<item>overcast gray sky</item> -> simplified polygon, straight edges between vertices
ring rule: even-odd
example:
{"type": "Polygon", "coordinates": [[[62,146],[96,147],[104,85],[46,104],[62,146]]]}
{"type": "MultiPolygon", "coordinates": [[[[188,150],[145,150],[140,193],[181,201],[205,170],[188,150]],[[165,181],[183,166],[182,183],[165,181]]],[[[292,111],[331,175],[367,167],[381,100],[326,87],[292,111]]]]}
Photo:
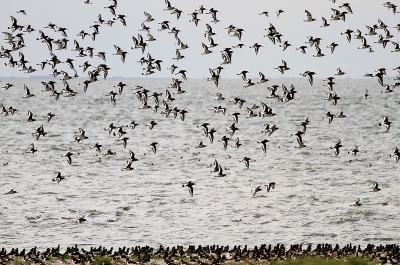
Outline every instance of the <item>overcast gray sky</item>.
{"type": "MultiPolygon", "coordinates": [[[[103,62],[99,57],[89,58],[76,58],[77,52],[72,51],[74,38],[84,47],[91,46],[97,51],[107,52],[107,64],[111,69],[108,77],[142,77],[142,67],[137,61],[143,56],[140,50],[132,50],[133,42],[131,37],[141,33],[146,39],[146,33],[139,30],[145,18],[143,11],[150,13],[156,20],[146,24],[157,41],[149,43],[144,56],[149,52],[153,58],[163,60],[162,70],[148,77],[167,78],[173,77],[166,68],[174,63],[182,69],[186,69],[188,78],[207,78],[209,74],[208,68],[216,68],[222,61],[220,50],[240,43],[237,37],[231,37],[225,28],[230,24],[245,30],[242,40],[246,47],[234,51],[231,65],[224,66],[222,78],[240,78],[236,74],[243,70],[250,71],[250,77],[258,77],[258,71],[263,72],[268,78],[292,77],[299,78],[299,73],[308,70],[317,72],[316,78],[323,78],[333,75],[338,67],[348,74],[343,77],[360,78],[367,72],[371,72],[380,67],[391,69],[400,65],[399,59],[400,53],[390,52],[395,48],[390,42],[384,50],[381,44],[376,44],[378,36],[366,36],[367,41],[375,52],[371,53],[357,48],[362,45],[360,40],[352,40],[350,44],[341,33],[347,29],[360,29],[364,35],[367,31],[366,25],[378,24],[378,18],[387,24],[395,42],[400,40],[398,31],[394,28],[400,21],[400,14],[395,14],[383,6],[383,2],[374,0],[361,0],[349,1],[354,13],[346,15],[346,21],[330,21],[333,8],[346,11],[338,6],[343,2],[324,0],[280,1],[258,0],[237,1],[229,0],[171,0],[171,4],[184,12],[179,20],[169,11],[163,11],[166,6],[164,0],[119,0],[116,13],[126,15],[126,28],[118,20],[111,28],[103,24],[95,41],[88,37],[83,40],[76,35],[82,30],[91,33],[93,24],[99,13],[106,20],[113,19],[112,13],[106,8],[113,2],[106,0],[91,0],[94,4],[84,4],[82,0],[19,0],[7,1],[1,0],[0,18],[1,32],[7,31],[11,23],[10,16],[14,16],[21,25],[31,24],[36,31],[24,34],[26,47],[21,50],[30,64],[39,70],[31,76],[48,76],[52,70],[48,65],[43,72],[36,63],[50,58],[46,44],[37,39],[39,29],[54,39],[62,38],[61,33],[42,28],[50,22],[68,28],[67,33],[70,41],[68,49],[54,52],[61,60],[73,57],[79,77],[86,78],[87,74],[82,72],[78,65],[87,60],[95,66],[103,62]],[[191,47],[181,52],[186,58],[177,62],[171,58],[175,57],[176,41],[174,36],[166,31],[159,31],[159,21],[170,20],[170,28],[175,27],[181,30],[179,34],[180,39],[191,47]],[[307,41],[307,36],[322,37],[321,50],[326,56],[319,58],[312,57],[316,52],[314,48],[308,48],[306,56],[294,49],[307,41]],[[271,22],[292,46],[283,52],[281,47],[263,36],[271,22]],[[191,22],[189,14],[202,4],[208,9],[212,7],[218,10],[217,16],[220,22],[216,24],[211,22],[211,15],[207,14],[199,15],[200,21],[197,27],[191,22]],[[202,43],[210,44],[204,34],[207,22],[211,25],[215,34],[214,41],[220,45],[212,49],[213,53],[202,56],[202,43]],[[114,44],[129,52],[125,64],[115,54],[114,44]],[[274,67],[279,66],[284,58],[291,69],[282,76],[274,67]],[[256,42],[263,45],[258,55],[248,47],[256,42]],[[332,55],[327,47],[333,40],[340,45],[332,55]],[[317,22],[303,22],[306,18],[305,9],[309,10],[317,22]],[[322,28],[322,16],[328,19],[329,27],[322,28]],[[270,17],[258,15],[261,11],[270,11],[270,17]],[[275,12],[281,8],[285,11],[278,19],[275,12]],[[15,12],[21,9],[26,10],[27,16],[15,12]]],[[[0,59],[0,77],[28,77],[18,69],[3,65],[7,59],[0,59]]],[[[65,64],[56,68],[72,72],[65,64]]],[[[2,39],[0,44],[6,48],[10,47],[2,39]]],[[[387,74],[394,76],[398,72],[391,70],[387,74]]],[[[14,59],[18,60],[18,52],[13,52],[14,59]]],[[[382,29],[377,29],[378,34],[385,34],[382,29]]]]}

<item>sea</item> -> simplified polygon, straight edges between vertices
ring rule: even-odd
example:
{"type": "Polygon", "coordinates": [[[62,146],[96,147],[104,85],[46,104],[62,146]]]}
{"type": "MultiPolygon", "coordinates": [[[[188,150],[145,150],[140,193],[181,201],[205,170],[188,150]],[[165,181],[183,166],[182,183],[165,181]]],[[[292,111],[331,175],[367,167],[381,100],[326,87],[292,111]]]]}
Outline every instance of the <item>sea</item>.
{"type": "MultiPolygon", "coordinates": [[[[170,79],[108,79],[90,84],[85,94],[81,85],[82,79],[68,80],[70,88],[79,93],[74,97],[65,97],[62,93],[57,101],[50,91],[45,91],[41,81],[48,82],[49,78],[1,79],[1,86],[10,81],[14,86],[0,91],[0,102],[7,108],[11,107],[18,109],[14,115],[0,115],[0,247],[41,248],[77,245],[84,248],[94,246],[117,247],[142,245],[159,246],[219,244],[223,245],[300,244],[391,244],[400,242],[400,191],[399,165],[391,154],[396,146],[400,146],[399,92],[385,93],[375,77],[356,79],[336,77],[333,92],[329,90],[322,79],[315,79],[312,87],[306,77],[296,79],[276,79],[246,88],[243,79],[221,80],[218,87],[205,79],[190,79],[182,84],[183,94],[174,94],[170,79]],[[282,84],[289,88],[292,84],[297,92],[294,99],[285,103],[269,96],[268,85],[279,85],[277,94],[282,95],[282,84]],[[159,110],[143,109],[134,86],[139,85],[148,90],[148,106],[156,105],[151,93],[164,93],[159,98],[159,110]],[[167,89],[175,100],[166,103],[170,109],[186,110],[185,118],[161,115],[167,89]],[[262,110],[262,101],[277,115],[270,117],[248,117],[248,107],[256,114],[262,110]],[[111,123],[122,128],[129,140],[125,149],[115,130],[110,135],[107,128],[111,123]],[[305,147],[299,147],[294,134],[302,128],[298,125],[306,119],[310,119],[306,131],[302,136],[305,147]],[[127,84],[121,95],[117,95],[115,107],[106,94],[118,90],[115,86],[120,82],[127,84]],[[227,129],[234,121],[230,113],[240,112],[236,133],[231,137],[227,129]],[[200,126],[204,123],[216,130],[212,144],[200,126]],[[123,171],[128,159],[130,149],[138,160],[132,163],[133,171],[123,171]],[[218,172],[212,172],[215,159],[222,166],[225,177],[215,177],[218,172]],[[74,135],[79,135],[79,128],[84,129],[87,139],[74,143],[74,135]],[[36,140],[34,131],[42,125],[47,135],[36,140]],[[334,117],[331,124],[325,116],[327,112],[337,115],[342,110],[345,118],[334,117]],[[340,98],[335,106],[327,97],[327,93],[336,93],[340,98]],[[280,128],[269,136],[264,131],[266,124],[280,128]],[[388,132],[381,125],[383,115],[392,123],[388,132]],[[224,136],[231,138],[225,151],[219,139],[224,136]],[[236,97],[246,100],[241,108],[231,100],[236,97]],[[194,183],[192,197],[185,185],[189,180],[194,183]],[[332,147],[341,139],[340,153],[336,155],[332,147]],[[268,140],[265,154],[257,141],[268,140]],[[68,164],[64,154],[72,151],[72,165],[68,164]],[[90,147],[97,142],[102,146],[100,154],[90,147]],[[35,97],[25,98],[24,84],[35,97]],[[54,172],[60,172],[65,179],[58,183],[54,172]],[[225,114],[211,110],[219,106],[227,109],[225,114]],[[26,122],[29,110],[33,113],[34,122],[26,122]],[[249,169],[241,160],[245,157],[251,158],[249,169]],[[149,146],[153,141],[158,143],[155,154],[149,146]],[[266,185],[275,181],[275,188],[268,192],[266,185]],[[158,124],[151,130],[145,125],[152,121],[158,124]],[[215,100],[215,93],[222,93],[224,100],[215,100]],[[242,145],[238,148],[232,147],[237,137],[242,145]],[[375,180],[379,185],[380,191],[372,192],[375,180]],[[48,123],[46,115],[50,112],[56,115],[48,123]],[[26,153],[33,142],[36,153],[26,153]],[[362,206],[351,206],[358,197],[362,206]],[[263,189],[253,196],[252,191],[259,186],[263,189]],[[128,126],[133,120],[140,125],[134,128],[128,126]],[[355,156],[351,152],[356,145],[360,150],[355,156]],[[109,149],[116,155],[102,155],[109,149]],[[203,141],[205,148],[195,148],[203,141]],[[86,219],[83,223],[76,222],[80,218],[86,219]],[[7,194],[12,189],[18,193],[7,194]]],[[[63,89],[62,81],[55,79],[57,92],[63,89]]],[[[393,78],[385,77],[384,83],[392,83],[393,78]]]]}

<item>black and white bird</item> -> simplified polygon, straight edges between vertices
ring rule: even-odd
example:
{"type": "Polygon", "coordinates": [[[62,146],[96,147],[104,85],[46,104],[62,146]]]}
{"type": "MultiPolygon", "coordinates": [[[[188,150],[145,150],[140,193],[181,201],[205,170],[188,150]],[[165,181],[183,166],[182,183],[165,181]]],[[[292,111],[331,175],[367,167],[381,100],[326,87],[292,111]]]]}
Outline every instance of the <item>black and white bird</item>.
{"type": "Polygon", "coordinates": [[[135,153],[133,151],[129,150],[130,161],[135,162],[139,160],[135,158],[135,153]]]}
{"type": "Polygon", "coordinates": [[[301,75],[305,77],[308,77],[309,82],[312,87],[313,83],[313,77],[316,73],[312,71],[306,71],[300,74],[301,75]]]}
{"type": "Polygon", "coordinates": [[[322,23],[321,27],[326,27],[330,26],[329,22],[328,24],[327,21],[323,16],[322,19],[323,25],[322,23]]]}
{"type": "Polygon", "coordinates": [[[277,15],[278,18],[281,14],[285,12],[284,10],[280,9],[274,13],[278,14],[277,15]]]}
{"type": "Polygon", "coordinates": [[[307,125],[310,123],[309,118],[308,116],[304,121],[297,125],[297,126],[301,126],[303,134],[304,134],[306,133],[307,125]]]}
{"type": "Polygon", "coordinates": [[[231,123],[231,125],[225,130],[229,132],[230,132],[230,137],[232,138],[234,134],[237,130],[241,130],[240,129],[236,127],[236,123],[231,123]]]}
{"type": "Polygon", "coordinates": [[[184,186],[188,187],[189,192],[190,196],[194,197],[193,196],[193,186],[196,184],[190,181],[185,184],[182,184],[182,187],[186,187],[184,186]]]}
{"type": "Polygon", "coordinates": [[[371,26],[373,27],[366,25],[367,29],[368,29],[368,33],[364,34],[367,35],[372,36],[377,35],[376,30],[375,32],[376,28],[377,27],[371,26]]]}
{"type": "Polygon", "coordinates": [[[52,181],[56,181],[58,183],[62,181],[63,180],[65,180],[65,177],[61,176],[61,173],[59,172],[54,172],[56,175],[56,177],[52,179],[52,181]]]}
{"type": "Polygon", "coordinates": [[[118,140],[123,142],[123,145],[126,150],[127,140],[129,140],[129,138],[128,137],[124,137],[118,140]]]}
{"type": "Polygon", "coordinates": [[[257,43],[254,44],[248,48],[253,48],[255,50],[255,54],[258,55],[259,49],[260,47],[264,47],[263,46],[257,43]]]}
{"type": "Polygon", "coordinates": [[[147,124],[145,125],[148,126],[150,130],[152,130],[156,124],[157,126],[158,124],[158,123],[154,121],[151,121],[147,124]]]}
{"type": "Polygon", "coordinates": [[[247,114],[246,118],[251,118],[259,116],[256,114],[256,112],[255,114],[253,110],[248,107],[247,108],[248,116],[247,114]]]}
{"type": "Polygon", "coordinates": [[[243,87],[247,88],[248,87],[253,86],[256,84],[252,82],[251,79],[248,79],[246,83],[243,87]]]}
{"type": "Polygon", "coordinates": [[[126,162],[126,166],[123,168],[120,169],[123,171],[131,171],[135,169],[131,167],[133,166],[131,166],[133,161],[131,160],[127,160],[126,162]]]}
{"type": "Polygon", "coordinates": [[[287,64],[285,60],[282,60],[282,65],[280,65],[274,68],[275,69],[279,70],[281,73],[282,74],[284,74],[285,70],[286,71],[291,69],[288,67],[287,68],[287,64]]]}
{"type": "Polygon", "coordinates": [[[242,144],[241,145],[240,140],[238,136],[235,141],[235,144],[230,147],[235,148],[239,148],[242,144]]]}
{"type": "Polygon", "coordinates": [[[25,96],[22,98],[30,98],[36,96],[33,94],[31,94],[29,88],[25,85],[27,84],[24,84],[25,96]]]}
{"type": "Polygon", "coordinates": [[[233,117],[235,123],[238,124],[238,119],[240,114],[241,115],[239,112],[235,112],[230,114],[229,115],[233,117]]]}
{"type": "Polygon", "coordinates": [[[330,48],[331,52],[331,54],[334,52],[336,47],[339,46],[340,46],[340,45],[334,42],[333,42],[328,46],[326,47],[329,48],[330,48]]]}
{"type": "Polygon", "coordinates": [[[307,46],[302,45],[298,47],[297,46],[296,50],[300,50],[303,54],[306,54],[306,50],[305,49],[309,47],[307,46]]]}
{"type": "Polygon", "coordinates": [[[33,154],[39,150],[35,149],[33,142],[25,152],[26,153],[32,153],[33,154]]]}
{"type": "Polygon", "coordinates": [[[333,114],[332,114],[328,111],[325,115],[325,118],[328,118],[329,124],[334,120],[332,119],[336,116],[333,114]]]}
{"type": "Polygon", "coordinates": [[[267,186],[267,192],[270,192],[271,189],[275,189],[276,182],[275,184],[275,182],[271,182],[267,185],[265,185],[263,186],[267,186]]]}
{"type": "Polygon", "coordinates": [[[48,133],[44,131],[43,125],[40,126],[36,129],[34,133],[31,133],[36,136],[36,140],[38,140],[40,137],[41,136],[45,137],[47,134],[48,133]]]}
{"type": "Polygon", "coordinates": [[[212,166],[213,168],[213,170],[209,172],[211,173],[220,171],[219,170],[219,164],[217,160],[215,158],[213,165],[209,165],[211,166],[210,167],[212,166]]]}
{"type": "Polygon", "coordinates": [[[345,35],[349,43],[351,42],[351,35],[354,31],[350,29],[348,29],[343,32],[341,32],[341,35],[345,35]]]}
{"type": "Polygon", "coordinates": [[[305,11],[307,18],[303,21],[306,22],[312,22],[317,20],[315,19],[314,19],[309,11],[305,10],[305,11]]]}
{"type": "Polygon", "coordinates": [[[387,116],[381,116],[382,119],[383,117],[383,122],[379,123],[380,126],[384,126],[386,127],[386,131],[384,132],[389,132],[389,130],[391,126],[392,122],[389,121],[387,116]]]}
{"type": "Polygon", "coordinates": [[[7,195],[14,194],[19,193],[13,189],[12,189],[8,192],[4,194],[7,195]]]}
{"type": "Polygon", "coordinates": [[[69,165],[72,165],[72,160],[71,156],[75,154],[71,152],[68,152],[64,155],[62,156],[65,157],[69,165]]]}
{"type": "Polygon", "coordinates": [[[370,191],[373,192],[377,192],[381,190],[379,187],[379,184],[375,181],[374,180],[373,185],[374,185],[372,190],[370,191]]]}
{"type": "Polygon", "coordinates": [[[197,148],[204,148],[207,146],[205,145],[204,145],[202,141],[199,141],[196,147],[197,148]]]}
{"type": "Polygon", "coordinates": [[[271,125],[267,123],[263,125],[265,126],[263,131],[260,132],[265,132],[263,133],[268,134],[268,137],[272,135],[273,133],[279,129],[276,125],[269,126],[271,125]]]}
{"type": "Polygon", "coordinates": [[[218,168],[218,175],[214,176],[215,177],[224,177],[227,175],[223,173],[223,170],[221,165],[219,163],[218,168]]]}
{"type": "Polygon", "coordinates": [[[46,116],[42,116],[45,118],[47,118],[47,122],[49,122],[52,118],[56,116],[56,115],[51,113],[50,111],[46,116]]]}
{"type": "Polygon", "coordinates": [[[74,135],[73,139],[75,139],[71,142],[78,142],[78,143],[83,140],[88,139],[90,138],[86,136],[85,135],[85,131],[81,128],[79,128],[79,130],[80,134],[78,135],[74,135]]]}
{"type": "Polygon", "coordinates": [[[393,150],[392,154],[390,154],[390,157],[395,157],[396,161],[396,165],[399,161],[400,157],[400,152],[398,148],[396,146],[393,150]]]}
{"type": "Polygon", "coordinates": [[[335,75],[341,76],[347,74],[341,70],[343,69],[340,69],[340,66],[337,70],[336,68],[336,74],[335,75]]]}
{"type": "Polygon", "coordinates": [[[291,135],[292,136],[296,136],[297,141],[298,143],[298,147],[300,148],[305,147],[307,146],[303,143],[302,136],[305,133],[301,131],[297,131],[296,133],[291,135]]]}
{"type": "Polygon", "coordinates": [[[156,154],[157,148],[158,143],[157,142],[153,142],[148,145],[149,146],[150,146],[152,151],[153,151],[154,154],[156,154]]]}
{"type": "Polygon", "coordinates": [[[221,137],[221,139],[217,140],[223,143],[224,150],[225,150],[227,149],[228,141],[231,139],[229,138],[228,137],[224,135],[224,136],[221,137]]]}
{"type": "Polygon", "coordinates": [[[216,93],[214,99],[215,100],[224,100],[225,99],[221,93],[216,93]]]}
{"type": "Polygon", "coordinates": [[[33,114],[29,109],[28,112],[28,117],[25,122],[33,122],[37,120],[33,118],[33,114]]]}
{"type": "Polygon", "coordinates": [[[128,85],[126,84],[124,84],[124,83],[120,81],[117,85],[116,85],[112,87],[117,87],[119,89],[118,94],[121,95],[124,87],[128,85]]]}
{"type": "Polygon", "coordinates": [[[256,83],[260,84],[265,83],[269,81],[269,79],[265,78],[265,75],[261,72],[259,72],[260,79],[261,80],[256,83]]]}
{"type": "Polygon", "coordinates": [[[330,147],[330,149],[334,149],[335,155],[338,156],[340,151],[340,148],[343,147],[341,143],[341,142],[340,138],[335,144],[335,145],[330,147]]]}
{"type": "Polygon", "coordinates": [[[212,53],[211,49],[210,51],[209,48],[206,44],[202,43],[202,48],[203,46],[204,52],[203,51],[202,55],[206,55],[212,53]]]}
{"type": "Polygon", "coordinates": [[[247,70],[244,70],[240,72],[236,74],[239,75],[242,77],[243,81],[247,81],[247,77],[246,76],[249,72],[247,70]]]}
{"type": "Polygon", "coordinates": [[[207,134],[211,143],[213,143],[214,137],[214,133],[217,132],[215,128],[213,128],[209,130],[208,129],[207,134]]]}
{"type": "Polygon", "coordinates": [[[252,159],[248,157],[243,157],[243,159],[238,161],[240,162],[244,162],[247,169],[249,169],[250,161],[252,161],[252,159]]]}
{"type": "Polygon", "coordinates": [[[356,146],[350,151],[348,151],[349,155],[350,153],[353,154],[355,157],[359,151],[358,146],[356,146]]]}
{"type": "Polygon", "coordinates": [[[110,149],[109,149],[105,152],[101,154],[103,154],[103,158],[104,157],[111,155],[116,155],[116,152],[114,152],[110,149]]]}
{"type": "Polygon", "coordinates": [[[95,144],[91,146],[90,149],[94,149],[93,148],[98,152],[99,152],[100,154],[101,150],[102,145],[101,145],[97,142],[95,143],[93,143],[95,144]]]}
{"type": "Polygon", "coordinates": [[[258,192],[262,191],[261,186],[256,187],[254,190],[251,191],[252,195],[252,197],[256,197],[255,196],[258,192]]]}
{"type": "Polygon", "coordinates": [[[259,141],[257,141],[257,143],[261,144],[262,150],[265,154],[266,152],[266,144],[270,141],[266,139],[259,141]]]}
{"type": "Polygon", "coordinates": [[[358,199],[352,204],[349,206],[362,206],[362,203],[360,202],[360,198],[356,198],[358,199]]]}

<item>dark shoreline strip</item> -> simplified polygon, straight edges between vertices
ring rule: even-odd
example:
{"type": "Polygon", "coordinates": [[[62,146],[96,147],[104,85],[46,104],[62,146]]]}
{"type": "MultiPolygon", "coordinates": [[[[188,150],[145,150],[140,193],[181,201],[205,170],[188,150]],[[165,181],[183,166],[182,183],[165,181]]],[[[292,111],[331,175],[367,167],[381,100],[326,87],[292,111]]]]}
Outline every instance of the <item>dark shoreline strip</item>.
{"type": "MultiPolygon", "coordinates": [[[[348,244],[342,247],[338,245],[326,244],[319,244],[314,247],[311,245],[304,246],[300,244],[289,245],[279,244],[274,246],[265,244],[250,249],[246,246],[233,246],[235,247],[213,245],[201,246],[190,245],[186,250],[183,246],[165,247],[161,245],[157,249],[147,246],[123,247],[107,249],[101,246],[97,247],[91,247],[88,251],[77,246],[69,247],[62,251],[59,244],[56,248],[48,248],[44,251],[40,251],[35,247],[28,251],[24,249],[19,252],[18,248],[12,248],[9,252],[3,247],[0,252],[0,264],[29,264],[33,263],[48,264],[58,263],[75,264],[113,264],[144,263],[157,262],[154,264],[191,264],[208,265],[226,263],[238,262],[246,264],[263,263],[302,259],[312,257],[322,258],[326,260],[334,259],[341,264],[346,263],[349,258],[356,258],[363,259],[367,262],[386,264],[398,264],[399,256],[399,246],[396,244],[379,245],[368,244],[364,249],[359,245],[348,244]]],[[[314,260],[305,262],[307,264],[326,264],[314,260]]],[[[365,264],[356,260],[352,262],[357,265],[365,264]]]]}

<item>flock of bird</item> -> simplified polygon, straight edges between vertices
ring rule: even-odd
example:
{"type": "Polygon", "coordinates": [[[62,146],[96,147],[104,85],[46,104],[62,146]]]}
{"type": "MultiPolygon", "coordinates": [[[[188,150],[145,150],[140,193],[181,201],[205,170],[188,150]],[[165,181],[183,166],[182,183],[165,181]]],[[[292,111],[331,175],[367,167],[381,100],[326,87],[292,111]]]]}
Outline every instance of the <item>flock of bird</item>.
{"type": "MultiPolygon", "coordinates": [[[[129,27],[125,15],[119,13],[117,0],[113,0],[111,5],[99,8],[111,13],[111,19],[103,19],[110,14],[100,14],[88,28],[92,31],[68,32],[68,28],[49,22],[47,26],[35,29],[33,25],[20,25],[19,16],[30,15],[28,10],[21,10],[11,17],[11,22],[8,28],[2,28],[6,43],[1,48],[0,57],[6,66],[28,74],[40,71],[54,76],[54,80],[42,81],[44,94],[33,93],[24,85],[25,94],[22,98],[29,100],[34,97],[53,96],[55,104],[62,97],[83,97],[82,92],[75,91],[69,84],[70,80],[76,78],[83,78],[81,83],[83,93],[90,89],[93,83],[105,80],[112,69],[107,63],[108,52],[97,51],[95,47],[83,47],[80,43],[80,39],[91,38],[94,45],[102,27],[129,27]],[[47,45],[49,58],[31,65],[23,52],[26,45],[24,38],[27,34],[36,35],[36,42],[28,45],[47,45]],[[61,51],[72,50],[77,58],[60,59],[61,51]],[[95,66],[91,60],[95,55],[104,61],[95,66]],[[70,70],[57,70],[64,63],[68,66],[70,70]],[[81,70],[76,68],[75,61],[79,61],[81,70]],[[73,42],[73,48],[68,47],[68,42],[73,42]]],[[[120,56],[122,64],[136,56],[141,57],[138,62],[143,68],[142,76],[152,76],[162,70],[163,60],[154,58],[148,51],[147,47],[156,40],[157,35],[166,32],[175,38],[177,47],[173,59],[177,65],[173,64],[166,69],[171,73],[172,81],[165,92],[153,92],[140,85],[131,88],[142,106],[138,109],[154,111],[155,120],[147,121],[146,125],[150,131],[157,127],[160,113],[165,118],[179,116],[183,123],[192,110],[188,107],[169,106],[179,102],[181,94],[190,94],[181,88],[190,76],[188,72],[178,66],[179,62],[186,59],[185,50],[191,48],[181,39],[180,32],[170,21],[159,21],[145,11],[140,31],[148,35],[146,40],[140,33],[132,37],[133,45],[129,52],[114,44],[115,51],[113,55],[120,56]],[[150,25],[154,27],[159,25],[157,30],[151,30],[150,25]],[[150,96],[154,101],[149,101],[150,96]],[[171,93],[171,89],[177,90],[171,93]]],[[[217,67],[208,69],[210,76],[206,79],[217,88],[221,82],[221,72],[233,62],[234,55],[247,46],[255,51],[256,56],[266,46],[265,41],[281,47],[283,52],[293,46],[273,24],[269,23],[262,42],[246,45],[241,42],[246,33],[245,29],[230,25],[225,28],[236,44],[220,50],[222,61],[217,67]]],[[[216,92],[214,100],[222,105],[209,108],[210,112],[226,114],[228,110],[237,109],[228,115],[233,119],[231,125],[225,129],[218,140],[222,145],[221,149],[226,150],[228,146],[228,141],[233,140],[236,131],[241,130],[238,126],[242,108],[246,104],[247,118],[260,119],[277,115],[267,103],[261,102],[261,108],[256,104],[251,104],[241,97],[233,97],[223,108],[222,103],[227,102],[222,93],[216,92]]],[[[165,11],[175,16],[177,20],[182,19],[182,13],[189,13],[193,27],[205,29],[204,35],[205,41],[198,45],[202,47],[204,56],[218,52],[218,45],[214,39],[217,34],[210,23],[227,23],[218,19],[219,10],[201,5],[198,9],[191,11],[182,11],[165,0],[165,11]]],[[[367,27],[368,31],[364,33],[358,29],[348,29],[338,34],[338,38],[345,37],[349,43],[353,41],[361,41],[361,46],[357,49],[365,49],[369,52],[374,52],[369,38],[378,38],[373,44],[385,48],[389,43],[395,47],[389,52],[400,52],[399,42],[393,41],[394,36],[390,33],[391,27],[400,31],[400,24],[388,26],[379,18],[376,24],[367,27]]],[[[272,84],[267,87],[270,93],[268,99],[287,104],[295,99],[297,91],[293,84],[288,89],[285,85],[272,84]],[[282,94],[277,94],[280,87],[282,94]]],[[[329,19],[322,17],[322,27],[328,27],[337,21],[345,22],[347,17],[353,15],[351,3],[344,3],[331,8],[332,13],[329,19]]],[[[106,121],[108,134],[118,138],[125,150],[130,139],[125,128],[129,127],[133,130],[140,124],[133,120],[129,125],[116,125],[111,121],[106,121]]],[[[80,133],[70,137],[72,144],[83,142],[94,141],[87,151],[93,150],[104,157],[117,154],[111,148],[102,153],[103,145],[85,134],[84,128],[75,128],[80,133]]],[[[5,120],[10,115],[27,115],[25,123],[40,123],[37,114],[28,109],[17,110],[12,106],[6,106],[0,103],[0,112],[5,120]]],[[[346,74],[339,67],[335,74],[324,79],[328,91],[324,100],[331,101],[333,105],[340,104],[341,97],[334,91],[335,79],[346,74]]],[[[306,44],[294,48],[304,54],[315,48],[314,57],[330,56],[323,53],[322,38],[310,35],[306,44]]],[[[386,88],[381,93],[391,93],[400,83],[385,84],[384,79],[388,70],[380,67],[373,73],[366,73],[365,77],[376,78],[380,86],[386,88]]],[[[40,150],[41,137],[48,135],[42,123],[32,134],[38,144],[31,143],[24,153],[33,155],[40,150]]],[[[124,87],[129,86],[121,81],[112,87],[119,91],[112,90],[108,93],[98,97],[110,97],[111,106],[118,107],[118,98],[125,92],[124,87]]],[[[244,82],[244,89],[270,82],[263,73],[259,72],[260,79],[254,83],[248,76],[249,71],[244,70],[237,74],[244,82]]],[[[267,145],[272,134],[279,129],[277,125],[264,123],[264,139],[257,141],[263,153],[267,153],[267,145]]],[[[199,135],[203,131],[210,144],[214,144],[215,133],[221,131],[212,126],[211,121],[198,124],[199,135]]],[[[311,120],[307,117],[298,125],[301,129],[291,135],[296,137],[298,148],[308,148],[302,139],[311,120]]],[[[265,188],[266,192],[272,192],[278,184],[272,181],[266,184],[255,187],[250,193],[254,197],[265,188]]],[[[120,171],[132,171],[134,163],[139,160],[130,149],[125,164],[120,171]]],[[[215,159],[211,173],[216,173],[215,177],[226,177],[223,166],[215,159]]],[[[308,78],[309,84],[313,86],[316,73],[312,70],[305,70],[299,75],[308,78]]],[[[282,59],[282,64],[274,68],[283,75],[290,70],[290,63],[282,59]]],[[[330,125],[335,119],[346,117],[342,111],[337,115],[328,112],[324,115],[330,125]]],[[[304,23],[319,23],[309,11],[305,10],[304,23]]],[[[339,156],[342,143],[340,138],[331,147],[335,156],[339,156]]],[[[381,116],[383,120],[379,125],[385,127],[388,134],[392,123],[387,116],[381,116]]],[[[10,89],[23,89],[11,83],[2,85],[4,97],[10,89]]],[[[54,178],[48,178],[59,184],[67,179],[57,170],[54,178]]],[[[68,151],[63,156],[69,165],[73,164],[73,157],[76,153],[68,151]]],[[[190,196],[194,196],[194,180],[181,185],[188,188],[190,196]]],[[[158,142],[154,141],[148,144],[148,148],[157,156],[158,142]]],[[[244,156],[239,162],[243,162],[247,170],[254,159],[244,156]]],[[[57,115],[49,111],[43,118],[50,124],[57,115]]],[[[396,5],[387,1],[383,6],[397,14],[396,5]]],[[[399,162],[400,152],[396,146],[390,156],[395,158],[395,162],[399,162]]],[[[333,42],[327,47],[332,55],[339,44],[333,42]]],[[[242,144],[238,136],[231,148],[240,148],[242,144]]],[[[201,149],[208,147],[201,140],[194,148],[201,149]]],[[[376,192],[381,191],[376,180],[371,191],[376,192]]],[[[358,146],[347,153],[356,156],[359,151],[358,146]]],[[[286,12],[281,9],[276,12],[277,17],[284,16],[286,12]]],[[[99,4],[86,0],[83,4],[93,4],[93,8],[97,8],[99,4]]],[[[274,15],[264,10],[260,15],[268,17],[274,15]]],[[[362,202],[358,199],[352,206],[361,206],[362,202]]],[[[16,194],[17,190],[13,189],[5,194],[16,194]]],[[[369,96],[367,90],[363,96],[366,100],[369,96]]],[[[400,73],[400,66],[393,69],[400,73]]],[[[87,221],[83,218],[77,222],[87,221]]],[[[394,79],[400,80],[400,75],[394,79]]]]}
{"type": "Polygon", "coordinates": [[[364,249],[359,245],[349,244],[342,246],[325,243],[323,244],[318,244],[314,247],[310,244],[306,246],[301,244],[292,244],[289,246],[282,244],[273,245],[262,244],[253,248],[246,246],[236,245],[232,247],[228,245],[211,245],[201,246],[189,245],[187,249],[180,245],[169,247],[165,247],[161,245],[157,248],[147,246],[139,246],[129,247],[125,246],[117,248],[107,248],[103,246],[93,247],[87,250],[76,245],[67,248],[63,251],[60,246],[48,248],[44,251],[40,251],[37,247],[31,248],[30,250],[24,249],[12,248],[9,252],[3,247],[0,252],[0,260],[6,264],[22,259],[26,262],[38,263],[45,264],[48,260],[66,263],[71,260],[75,264],[99,263],[99,257],[105,258],[103,264],[139,264],[157,262],[159,258],[166,264],[171,265],[180,264],[184,265],[193,264],[203,265],[220,264],[227,262],[247,262],[251,261],[258,262],[275,262],[290,259],[297,259],[309,256],[335,260],[340,260],[341,258],[358,257],[382,264],[397,264],[400,257],[399,250],[399,246],[395,244],[379,245],[368,244],[364,249]]]}

